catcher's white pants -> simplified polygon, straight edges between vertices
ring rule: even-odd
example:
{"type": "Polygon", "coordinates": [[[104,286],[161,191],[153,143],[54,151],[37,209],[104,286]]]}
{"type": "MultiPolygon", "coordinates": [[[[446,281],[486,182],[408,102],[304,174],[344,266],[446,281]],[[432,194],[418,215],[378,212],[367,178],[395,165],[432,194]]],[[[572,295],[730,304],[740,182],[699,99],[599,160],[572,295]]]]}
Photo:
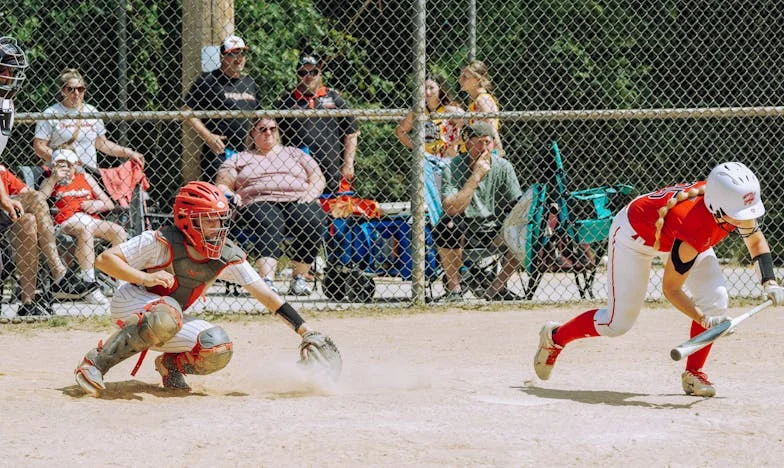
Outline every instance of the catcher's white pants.
{"type": "MultiPolygon", "coordinates": [[[[141,310],[148,304],[162,297],[133,284],[125,283],[116,290],[111,302],[110,310],[112,321],[128,319],[141,310]]],[[[199,333],[214,326],[207,321],[188,315],[183,314],[183,326],[173,338],[161,346],[149,348],[154,351],[177,353],[191,351],[196,344],[199,333]]],[[[196,307],[192,306],[185,312],[194,312],[196,307]]]]}
{"type": "MultiPolygon", "coordinates": [[[[644,240],[638,236],[629,222],[626,207],[619,212],[611,226],[608,242],[608,266],[607,271],[608,293],[608,303],[606,308],[598,309],[594,317],[595,328],[601,336],[618,336],[630,330],[638,316],[646,295],[653,257],[659,256],[665,261],[669,261],[669,252],[660,252],[649,246],[644,245],[644,240]]],[[[706,315],[724,315],[728,306],[728,293],[724,277],[713,248],[698,255],[686,281],[685,285],[696,304],[706,315]]]]}

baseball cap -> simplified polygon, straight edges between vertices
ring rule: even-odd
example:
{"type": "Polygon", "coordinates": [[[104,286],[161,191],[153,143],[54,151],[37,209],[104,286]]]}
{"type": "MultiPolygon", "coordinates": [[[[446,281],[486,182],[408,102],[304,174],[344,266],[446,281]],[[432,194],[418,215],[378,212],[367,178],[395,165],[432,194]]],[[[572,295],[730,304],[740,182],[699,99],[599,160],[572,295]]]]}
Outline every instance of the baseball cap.
{"type": "Polygon", "coordinates": [[[66,161],[70,164],[75,164],[79,162],[78,156],[72,150],[64,148],[55,150],[52,154],[52,162],[66,161]]]}
{"type": "Polygon", "coordinates": [[[492,125],[486,122],[476,122],[469,126],[465,128],[464,139],[469,139],[475,137],[481,137],[494,136],[494,129],[492,125]]]}
{"type": "Polygon", "coordinates": [[[220,50],[221,55],[231,53],[237,50],[247,50],[248,48],[245,43],[243,39],[235,35],[230,35],[224,39],[221,45],[220,50]]]}

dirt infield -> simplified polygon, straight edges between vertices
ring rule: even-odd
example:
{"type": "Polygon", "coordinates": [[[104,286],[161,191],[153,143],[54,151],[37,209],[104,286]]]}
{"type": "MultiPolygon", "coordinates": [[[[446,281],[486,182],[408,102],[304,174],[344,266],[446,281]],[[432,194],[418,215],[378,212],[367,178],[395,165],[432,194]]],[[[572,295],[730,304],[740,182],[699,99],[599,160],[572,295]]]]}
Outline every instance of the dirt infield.
{"type": "Polygon", "coordinates": [[[731,466],[780,465],[784,449],[784,375],[780,364],[784,346],[784,316],[781,309],[769,309],[743,324],[736,335],[722,339],[715,347],[706,370],[718,388],[717,398],[706,399],[684,396],[679,382],[683,364],[670,361],[669,349],[687,337],[687,320],[670,308],[646,308],[634,329],[621,338],[582,340],[566,348],[549,382],[536,382],[531,364],[539,327],[547,319],[565,320],[584,308],[572,306],[559,310],[481,311],[456,309],[415,314],[383,312],[367,316],[324,313],[310,319],[317,328],[334,337],[344,356],[344,376],[334,388],[318,387],[297,373],[294,363],[298,338],[272,317],[218,322],[230,332],[236,346],[234,359],[225,370],[210,376],[188,378],[195,389],[189,396],[171,395],[161,389],[151,354],[135,379],[128,374],[136,359],[121,364],[107,375],[108,390],[100,400],[83,396],[72,380],[72,370],[85,351],[107,333],[69,327],[0,326],[0,453],[2,466],[477,466],[731,466]]]}

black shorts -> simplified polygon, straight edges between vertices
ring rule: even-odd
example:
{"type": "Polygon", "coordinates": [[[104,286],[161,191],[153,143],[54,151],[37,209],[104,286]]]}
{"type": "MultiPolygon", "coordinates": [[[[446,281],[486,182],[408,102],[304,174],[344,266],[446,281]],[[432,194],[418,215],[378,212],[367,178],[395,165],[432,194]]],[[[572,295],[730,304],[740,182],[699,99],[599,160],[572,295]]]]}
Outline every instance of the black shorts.
{"type": "Polygon", "coordinates": [[[482,218],[468,218],[461,216],[450,217],[445,215],[439,222],[433,231],[433,239],[436,246],[449,249],[458,249],[467,247],[487,247],[493,245],[496,238],[500,235],[502,224],[482,218]]]}

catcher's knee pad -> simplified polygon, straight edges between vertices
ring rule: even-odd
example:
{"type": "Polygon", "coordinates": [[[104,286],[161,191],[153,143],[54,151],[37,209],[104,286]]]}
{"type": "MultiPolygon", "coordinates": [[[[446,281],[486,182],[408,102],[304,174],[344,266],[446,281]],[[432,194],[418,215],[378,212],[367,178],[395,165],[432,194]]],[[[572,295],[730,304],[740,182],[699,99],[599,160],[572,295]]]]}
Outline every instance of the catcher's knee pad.
{"type": "Polygon", "coordinates": [[[164,297],[156,301],[148,304],[145,307],[143,315],[138,325],[140,335],[150,347],[159,346],[165,343],[175,336],[182,327],[182,312],[180,306],[174,299],[168,297],[164,297]]]}
{"type": "Polygon", "coordinates": [[[215,326],[199,333],[197,337],[197,343],[190,352],[180,353],[175,357],[175,363],[180,371],[187,374],[202,375],[210,374],[224,368],[229,362],[233,354],[233,345],[227,333],[221,327],[215,326]]]}

